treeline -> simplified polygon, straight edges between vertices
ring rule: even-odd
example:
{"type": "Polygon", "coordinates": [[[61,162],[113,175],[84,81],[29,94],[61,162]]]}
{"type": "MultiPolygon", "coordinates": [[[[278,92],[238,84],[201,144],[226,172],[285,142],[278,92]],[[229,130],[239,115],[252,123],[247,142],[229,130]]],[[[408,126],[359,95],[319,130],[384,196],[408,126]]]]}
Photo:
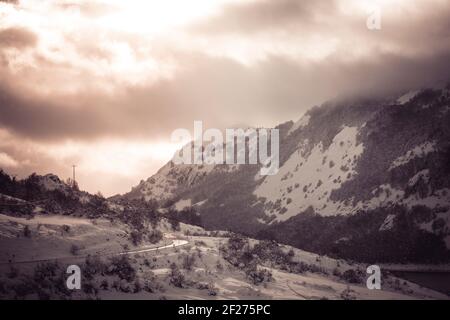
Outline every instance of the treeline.
{"type": "Polygon", "coordinates": [[[91,218],[99,217],[105,215],[112,214],[104,197],[100,195],[93,195],[83,192],[64,183],[55,176],[50,177],[58,184],[65,188],[56,188],[52,190],[46,189],[42,184],[43,177],[34,173],[25,179],[19,180],[14,177],[11,177],[2,170],[0,170],[0,193],[12,197],[29,202],[27,203],[13,203],[4,201],[0,202],[0,211],[8,214],[23,215],[32,215],[34,209],[38,206],[43,212],[67,215],[84,216],[91,218]],[[85,197],[90,201],[81,201],[81,197],[85,197]]]}
{"type": "Polygon", "coordinates": [[[417,206],[410,209],[403,206],[395,206],[390,208],[379,208],[364,212],[360,212],[352,216],[330,216],[326,217],[316,214],[310,209],[284,222],[275,224],[264,230],[259,232],[256,237],[260,239],[268,239],[291,245],[301,249],[329,256],[371,263],[380,262],[389,262],[404,263],[408,262],[427,263],[450,262],[450,253],[443,240],[445,233],[445,223],[435,217],[439,210],[433,210],[423,206],[417,206]],[[395,215],[392,227],[385,230],[379,230],[388,215],[395,215]],[[432,221],[433,233],[422,230],[418,225],[432,221]]]}
{"type": "Polygon", "coordinates": [[[195,225],[198,226],[203,227],[202,222],[202,220],[200,214],[192,207],[187,207],[180,211],[174,210],[169,210],[165,215],[165,216],[176,230],[176,225],[180,222],[191,225],[195,225]]]}

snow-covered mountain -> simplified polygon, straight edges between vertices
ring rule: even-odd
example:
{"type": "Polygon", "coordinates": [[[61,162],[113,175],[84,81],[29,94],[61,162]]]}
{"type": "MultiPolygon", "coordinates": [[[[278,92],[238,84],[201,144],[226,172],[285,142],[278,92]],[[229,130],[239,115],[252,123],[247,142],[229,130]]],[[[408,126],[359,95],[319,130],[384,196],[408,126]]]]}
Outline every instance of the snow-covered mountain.
{"type": "Polygon", "coordinates": [[[394,99],[339,101],[312,108],[296,122],[289,122],[279,125],[280,133],[280,171],[274,176],[260,176],[258,165],[175,165],[171,160],[159,172],[140,184],[124,197],[154,199],[179,208],[193,204],[201,216],[204,225],[209,228],[224,228],[275,239],[317,251],[342,251],[344,246],[355,246],[351,241],[370,241],[363,237],[381,234],[396,234],[406,228],[411,235],[406,246],[413,247],[419,239],[430,236],[429,242],[450,248],[450,91],[447,87],[408,92],[394,99]],[[306,237],[305,226],[310,226],[327,239],[319,239],[315,232],[306,237]],[[357,225],[349,226],[352,221],[357,225]]]}

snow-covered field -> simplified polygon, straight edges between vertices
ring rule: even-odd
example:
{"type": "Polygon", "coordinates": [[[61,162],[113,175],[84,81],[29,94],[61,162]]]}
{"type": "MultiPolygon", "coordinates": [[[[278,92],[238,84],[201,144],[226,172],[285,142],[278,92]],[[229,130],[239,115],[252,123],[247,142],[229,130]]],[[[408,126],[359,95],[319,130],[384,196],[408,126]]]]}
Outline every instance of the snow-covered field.
{"type": "MultiPolygon", "coordinates": [[[[152,290],[129,290],[131,284],[120,281],[118,287],[98,290],[95,297],[105,299],[306,299],[447,299],[447,296],[391,276],[383,280],[382,290],[368,290],[364,283],[357,284],[349,283],[333,273],[344,272],[349,269],[364,270],[367,266],[321,256],[283,245],[283,250],[293,250],[293,260],[316,266],[322,272],[306,272],[299,274],[286,272],[267,265],[257,267],[269,269],[274,279],[259,285],[252,284],[242,270],[231,265],[223,257],[219,249],[228,239],[211,233],[197,227],[182,224],[179,231],[170,230],[170,226],[164,221],[158,226],[166,235],[159,244],[133,246],[126,236],[128,231],[125,226],[102,219],[96,220],[68,217],[38,215],[31,219],[27,219],[0,215],[0,267],[2,278],[11,273],[12,268],[30,274],[37,265],[48,259],[57,260],[64,269],[65,265],[83,263],[87,256],[111,257],[127,255],[136,272],[137,281],[153,284],[152,290]],[[182,288],[172,284],[170,278],[173,263],[179,266],[184,278],[185,283],[182,288]],[[182,269],[186,257],[193,257],[192,266],[188,269],[182,269]],[[75,244],[81,249],[75,254],[70,252],[71,244],[75,244]],[[25,225],[31,233],[24,237],[25,225]]],[[[76,298],[87,298],[79,292],[76,298]]],[[[102,278],[102,281],[114,282],[109,278],[102,278]]],[[[256,244],[257,240],[251,240],[250,244],[256,244]]],[[[95,283],[96,279],[88,281],[95,283]]]]}

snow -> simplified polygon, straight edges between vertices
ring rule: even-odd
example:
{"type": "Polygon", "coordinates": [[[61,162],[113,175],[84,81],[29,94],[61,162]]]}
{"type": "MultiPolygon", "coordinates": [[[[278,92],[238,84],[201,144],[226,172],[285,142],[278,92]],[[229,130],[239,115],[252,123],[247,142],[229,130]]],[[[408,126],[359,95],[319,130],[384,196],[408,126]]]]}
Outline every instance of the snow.
{"type": "Polygon", "coordinates": [[[394,225],[394,221],[395,215],[391,215],[393,214],[389,215],[388,215],[379,229],[381,231],[385,231],[390,230],[392,229],[394,225]]]}
{"type": "Polygon", "coordinates": [[[262,224],[266,224],[266,221],[260,218],[257,218],[257,222],[261,223],[262,224]]]}
{"type": "MultiPolygon", "coordinates": [[[[412,194],[405,198],[405,192],[401,189],[394,188],[389,184],[383,184],[373,190],[371,194],[378,194],[366,202],[360,201],[354,206],[350,212],[356,212],[361,209],[374,209],[379,207],[383,207],[391,205],[395,203],[407,206],[408,208],[412,208],[413,206],[422,205],[432,209],[441,207],[444,208],[450,203],[450,189],[446,188],[434,191],[433,194],[423,198],[416,194],[412,194]]],[[[410,181],[414,179],[413,177],[410,181]]]]}
{"type": "Polygon", "coordinates": [[[302,128],[308,125],[310,120],[310,116],[309,115],[305,115],[299,119],[296,123],[295,122],[289,131],[288,130],[288,135],[292,134],[294,132],[300,128],[302,128]]]}
{"type": "MultiPolygon", "coordinates": [[[[154,299],[164,296],[168,299],[211,299],[206,290],[198,290],[191,286],[180,289],[169,284],[167,275],[171,270],[169,266],[173,262],[179,263],[180,259],[191,252],[193,248],[203,253],[202,258],[197,260],[191,273],[185,273],[187,280],[192,280],[196,283],[214,283],[219,299],[341,299],[343,292],[348,291],[355,299],[410,299],[414,298],[445,299],[446,296],[404,280],[398,285],[391,285],[395,277],[388,275],[383,276],[382,290],[368,290],[364,283],[352,284],[332,274],[335,269],[341,272],[351,269],[365,272],[367,265],[355,263],[350,264],[342,260],[338,260],[282,245],[282,250],[295,252],[292,260],[314,265],[326,273],[305,272],[300,274],[290,273],[263,265],[257,265],[258,269],[271,269],[274,280],[259,286],[252,284],[239,269],[229,266],[219,270],[217,264],[226,265],[220,253],[220,248],[226,239],[221,237],[201,236],[184,236],[185,228],[200,228],[181,224],[182,231],[165,234],[166,241],[156,245],[144,245],[125,252],[122,245],[129,243],[121,237],[125,234],[124,225],[113,223],[106,220],[92,220],[81,218],[39,216],[29,220],[0,215],[0,232],[11,226],[17,228],[17,232],[21,232],[22,224],[32,224],[33,238],[16,237],[2,239],[4,244],[0,251],[0,262],[6,266],[9,260],[18,263],[58,259],[62,262],[71,264],[83,261],[88,254],[96,254],[107,257],[127,254],[133,256],[130,262],[136,270],[136,276],[138,280],[154,279],[165,290],[149,293],[144,290],[138,293],[126,293],[115,290],[100,290],[99,299],[123,299],[127,298],[154,299]],[[60,228],[54,228],[55,233],[42,232],[36,233],[38,223],[45,223],[40,229],[51,230],[49,223],[58,225],[67,224],[71,226],[70,232],[61,235],[60,228]],[[82,248],[79,255],[73,256],[70,252],[70,244],[77,244],[82,248]],[[152,257],[152,267],[146,267],[143,260],[152,257]],[[16,220],[16,225],[2,224],[12,220],[16,220]],[[200,240],[202,245],[196,245],[200,240]]],[[[25,272],[28,268],[26,264],[16,264],[21,271],[25,272]]],[[[94,280],[98,282],[104,278],[96,276],[94,280]]],[[[255,244],[257,240],[249,239],[250,243],[255,244]]]]}
{"type": "Polygon", "coordinates": [[[183,209],[187,208],[191,206],[191,199],[181,199],[175,203],[174,206],[175,210],[180,211],[185,210],[183,209]]]}
{"type": "Polygon", "coordinates": [[[232,171],[237,169],[238,165],[227,166],[229,165],[202,165],[180,164],[176,165],[171,161],[164,166],[154,175],[149,178],[145,181],[141,182],[137,187],[133,188],[132,193],[137,192],[144,197],[146,201],[153,199],[157,200],[174,198],[177,189],[181,186],[186,186],[191,187],[193,186],[205,178],[209,173],[220,171],[232,171]]]}
{"type": "Polygon", "coordinates": [[[358,159],[364,150],[363,145],[357,143],[358,128],[344,126],[334,138],[328,149],[324,150],[322,143],[316,144],[308,155],[303,148],[307,141],[300,143],[298,150],[292,154],[280,169],[277,175],[265,177],[253,193],[262,199],[266,199],[265,204],[273,205],[277,200],[281,201],[281,208],[286,208],[284,214],[272,208],[266,209],[266,214],[275,214],[277,218],[273,221],[283,221],[305,210],[311,205],[317,213],[324,215],[335,214],[340,211],[348,211],[342,203],[329,201],[330,193],[333,189],[337,189],[346,181],[352,178],[356,173],[354,169],[358,159]]]}
{"type": "Polygon", "coordinates": [[[44,187],[45,189],[49,191],[58,190],[62,191],[66,190],[68,186],[63,182],[55,175],[51,174],[47,174],[40,179],[40,185],[44,187]]]}
{"type": "MultiPolygon", "coordinates": [[[[410,208],[416,205],[423,205],[432,209],[447,206],[450,201],[450,189],[436,190],[431,194],[423,198],[416,194],[412,194],[405,198],[405,191],[400,188],[395,188],[388,184],[383,184],[372,190],[373,198],[353,204],[352,198],[342,201],[331,201],[330,196],[331,191],[339,188],[343,183],[356,175],[355,168],[357,161],[364,149],[363,145],[357,142],[358,127],[344,127],[334,138],[328,149],[324,150],[323,145],[320,143],[314,146],[310,152],[306,152],[307,140],[300,142],[298,148],[282,166],[277,175],[264,177],[257,175],[254,179],[260,179],[260,183],[253,193],[265,204],[265,215],[276,217],[270,223],[284,221],[312,207],[316,213],[323,215],[348,214],[353,214],[360,210],[367,210],[389,206],[395,203],[405,205],[410,208]]],[[[435,142],[425,142],[413,148],[394,161],[390,169],[404,164],[416,157],[421,157],[435,150],[435,142]]],[[[426,183],[429,178],[429,169],[424,169],[417,173],[409,179],[408,186],[413,186],[422,178],[426,183]]],[[[389,216],[379,230],[388,230],[393,227],[394,217],[389,216]]],[[[431,226],[422,226],[430,231],[431,226]]]]}
{"type": "Polygon", "coordinates": [[[429,169],[425,169],[420,171],[409,180],[408,185],[409,186],[414,186],[420,179],[424,179],[424,180],[427,184],[429,180],[429,169]]]}
{"type": "Polygon", "coordinates": [[[403,95],[399,98],[398,97],[397,103],[403,105],[407,103],[413,99],[419,92],[418,90],[413,90],[415,91],[410,91],[403,95]]]}
{"type": "Polygon", "coordinates": [[[174,248],[180,246],[182,246],[188,244],[188,241],[184,240],[176,239],[171,242],[173,243],[164,246],[144,248],[140,249],[123,252],[119,253],[119,255],[125,255],[142,253],[154,251],[157,251],[168,248],[174,248]]]}
{"type": "Polygon", "coordinates": [[[92,223],[86,219],[82,218],[78,218],[65,216],[51,215],[37,215],[31,219],[16,217],[8,216],[0,213],[0,223],[3,223],[7,221],[11,221],[25,225],[37,225],[41,224],[50,225],[56,225],[60,226],[65,225],[89,225],[92,223]]]}
{"type": "Polygon", "coordinates": [[[194,204],[193,206],[201,206],[207,202],[209,200],[207,199],[200,201],[194,204]]]}
{"type": "Polygon", "coordinates": [[[407,163],[413,159],[423,157],[432,152],[436,151],[436,142],[429,142],[429,141],[421,144],[415,147],[393,161],[392,165],[390,166],[389,170],[393,170],[391,169],[398,167],[407,163]]]}
{"type": "Polygon", "coordinates": [[[5,199],[3,200],[18,202],[22,203],[27,202],[23,200],[18,198],[12,197],[8,195],[2,194],[0,192],[0,199],[5,199]]]}
{"type": "Polygon", "coordinates": [[[445,207],[450,203],[450,189],[445,188],[432,192],[434,193],[424,198],[421,198],[416,195],[412,195],[403,201],[407,204],[407,205],[411,207],[415,205],[422,205],[426,206],[430,208],[445,207]]]}
{"type": "MultiPolygon", "coordinates": [[[[397,204],[404,205],[409,208],[419,205],[427,207],[431,209],[442,208],[447,208],[450,201],[450,189],[446,188],[435,191],[427,197],[423,198],[416,194],[412,194],[405,198],[405,193],[403,190],[394,188],[388,184],[383,184],[373,190],[374,197],[367,201],[361,201],[352,207],[348,213],[354,213],[362,209],[368,210],[383,207],[388,207],[395,203],[397,204]]],[[[432,226],[437,219],[442,219],[446,222],[446,226],[444,228],[445,232],[450,233],[450,210],[437,213],[435,217],[429,221],[418,224],[418,227],[423,230],[432,233],[436,233],[432,226]]],[[[380,227],[380,231],[390,230],[394,225],[395,215],[388,215],[383,223],[380,227]]],[[[410,179],[410,183],[418,179],[417,177],[426,176],[428,170],[423,170],[410,179]]]]}

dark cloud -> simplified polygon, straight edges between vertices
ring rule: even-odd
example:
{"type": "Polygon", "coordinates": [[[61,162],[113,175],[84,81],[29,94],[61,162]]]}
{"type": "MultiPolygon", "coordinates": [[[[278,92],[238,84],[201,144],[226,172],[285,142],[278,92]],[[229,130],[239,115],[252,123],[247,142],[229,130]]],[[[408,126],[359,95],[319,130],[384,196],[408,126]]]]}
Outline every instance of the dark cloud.
{"type": "MultiPolygon", "coordinates": [[[[154,136],[167,139],[171,131],[179,127],[190,127],[193,120],[204,120],[207,125],[222,128],[238,123],[252,125],[274,125],[283,121],[297,118],[309,108],[337,96],[356,95],[387,95],[414,87],[428,85],[439,80],[448,80],[450,48],[448,39],[450,35],[448,4],[442,3],[439,8],[418,7],[409,18],[388,19],[383,21],[383,29],[378,32],[368,31],[365,27],[365,17],[342,14],[337,0],[299,1],[287,0],[265,1],[225,6],[221,13],[192,26],[191,32],[205,34],[214,42],[217,34],[232,33],[252,44],[252,34],[264,31],[270,36],[274,30],[284,30],[287,35],[322,34],[326,43],[334,34],[344,44],[322,59],[306,60],[301,55],[301,41],[299,57],[277,53],[268,53],[265,58],[246,66],[230,58],[216,57],[198,52],[185,53],[173,48],[166,49],[173,60],[182,66],[172,78],[137,85],[117,84],[112,93],[102,93],[93,85],[98,81],[108,81],[78,69],[76,61],[54,61],[38,52],[33,55],[37,69],[42,68],[42,73],[34,72],[31,77],[29,71],[13,74],[6,68],[0,70],[3,80],[0,84],[0,125],[21,136],[37,140],[93,139],[107,136],[138,137],[154,136]],[[50,79],[48,86],[71,81],[84,82],[85,86],[70,94],[42,94],[20,84],[41,79],[50,79]],[[362,55],[353,55],[351,43],[357,49],[365,48],[364,43],[370,44],[369,51],[362,55]]],[[[73,46],[79,55],[102,63],[113,64],[113,52],[102,46],[94,45],[101,40],[94,35],[84,31],[74,39],[65,34],[66,46],[73,46]]],[[[36,44],[37,36],[25,29],[9,28],[0,31],[0,46],[26,47],[36,44]]],[[[134,34],[128,43],[133,54],[143,60],[148,52],[140,50],[144,39],[134,34]]],[[[100,4],[70,4],[64,6],[100,13],[106,9],[100,4]]],[[[9,57],[0,56],[0,60],[7,66],[9,57]]],[[[115,33],[113,42],[124,41],[115,33]]],[[[281,36],[276,31],[274,40],[281,36]]]]}
{"type": "Polygon", "coordinates": [[[20,49],[27,47],[31,47],[36,45],[37,40],[37,36],[32,32],[26,29],[20,28],[16,28],[12,28],[0,29],[0,48],[5,48],[12,47],[20,49]]]}
{"type": "Polygon", "coordinates": [[[242,35],[244,33],[257,33],[277,29],[285,29],[290,26],[314,24],[318,23],[318,17],[326,13],[334,12],[336,4],[334,0],[299,1],[295,0],[280,0],[274,1],[266,0],[242,4],[236,4],[226,5],[220,14],[195,24],[194,23],[191,30],[209,33],[237,33],[242,35]]]}
{"type": "Polygon", "coordinates": [[[240,121],[251,125],[270,124],[297,118],[311,106],[340,95],[361,95],[384,96],[414,87],[429,85],[438,80],[446,80],[450,71],[449,63],[450,54],[412,59],[394,55],[386,55],[375,61],[369,60],[348,64],[342,61],[332,61],[301,66],[296,61],[274,56],[251,67],[242,65],[230,59],[213,58],[200,55],[181,56],[185,64],[185,71],[180,73],[174,79],[161,81],[153,85],[122,88],[113,95],[85,92],[71,96],[49,97],[27,94],[4,84],[0,84],[0,126],[25,137],[40,140],[78,139],[85,140],[108,136],[133,137],[143,137],[147,136],[168,138],[171,131],[179,127],[191,127],[194,120],[204,120],[208,126],[223,127],[231,126],[240,121]]]}
{"type": "MultiPolygon", "coordinates": [[[[257,41],[254,37],[263,35],[275,41],[296,42],[299,46],[308,38],[317,36],[324,42],[336,41],[344,48],[336,48],[350,50],[349,45],[356,50],[364,47],[387,51],[395,49],[399,52],[406,54],[413,54],[418,51],[433,52],[437,50],[450,50],[450,1],[415,1],[405,2],[401,7],[397,4],[385,5],[381,10],[382,29],[376,32],[367,29],[366,24],[370,11],[358,10],[344,10],[346,1],[330,0],[304,1],[290,0],[282,0],[276,1],[264,0],[247,3],[226,5],[217,15],[205,18],[191,25],[189,29],[193,35],[202,35],[213,39],[222,36],[231,36],[249,41],[257,41]]],[[[342,54],[350,55],[351,51],[346,51],[342,54]]]]}
{"type": "MultiPolygon", "coordinates": [[[[370,32],[366,27],[366,15],[360,10],[343,10],[343,0],[296,1],[292,0],[254,1],[250,3],[226,5],[215,15],[198,20],[182,30],[175,29],[156,37],[149,36],[148,30],[134,32],[95,24],[97,18],[115,9],[96,2],[74,2],[61,5],[48,4],[49,17],[57,17],[49,26],[30,20],[36,27],[29,30],[20,27],[10,28],[12,19],[0,21],[0,152],[4,153],[3,160],[14,159],[18,164],[14,169],[18,174],[53,171],[66,177],[70,172],[70,164],[83,162],[83,155],[72,154],[62,160],[50,149],[67,143],[80,144],[95,149],[101,141],[168,141],[172,130],[182,127],[192,129],[193,120],[204,120],[204,126],[221,128],[252,125],[272,126],[287,120],[295,120],[311,107],[331,99],[358,96],[387,97],[399,94],[403,91],[432,85],[438,81],[449,81],[450,70],[450,1],[404,1],[401,9],[387,6],[382,13],[382,30],[370,32]],[[62,23],[60,31],[57,27],[63,14],[80,23],[74,31],[62,23]],[[166,61],[173,62],[175,71],[166,78],[165,73],[166,61]]],[[[91,182],[91,190],[100,185],[111,193],[126,184],[127,188],[143,177],[149,176],[158,166],[150,162],[142,166],[144,172],[124,177],[109,172],[91,182]]],[[[41,16],[41,11],[32,12],[40,4],[28,2],[27,12],[41,16]]],[[[92,180],[86,172],[85,182],[92,180]]]]}

